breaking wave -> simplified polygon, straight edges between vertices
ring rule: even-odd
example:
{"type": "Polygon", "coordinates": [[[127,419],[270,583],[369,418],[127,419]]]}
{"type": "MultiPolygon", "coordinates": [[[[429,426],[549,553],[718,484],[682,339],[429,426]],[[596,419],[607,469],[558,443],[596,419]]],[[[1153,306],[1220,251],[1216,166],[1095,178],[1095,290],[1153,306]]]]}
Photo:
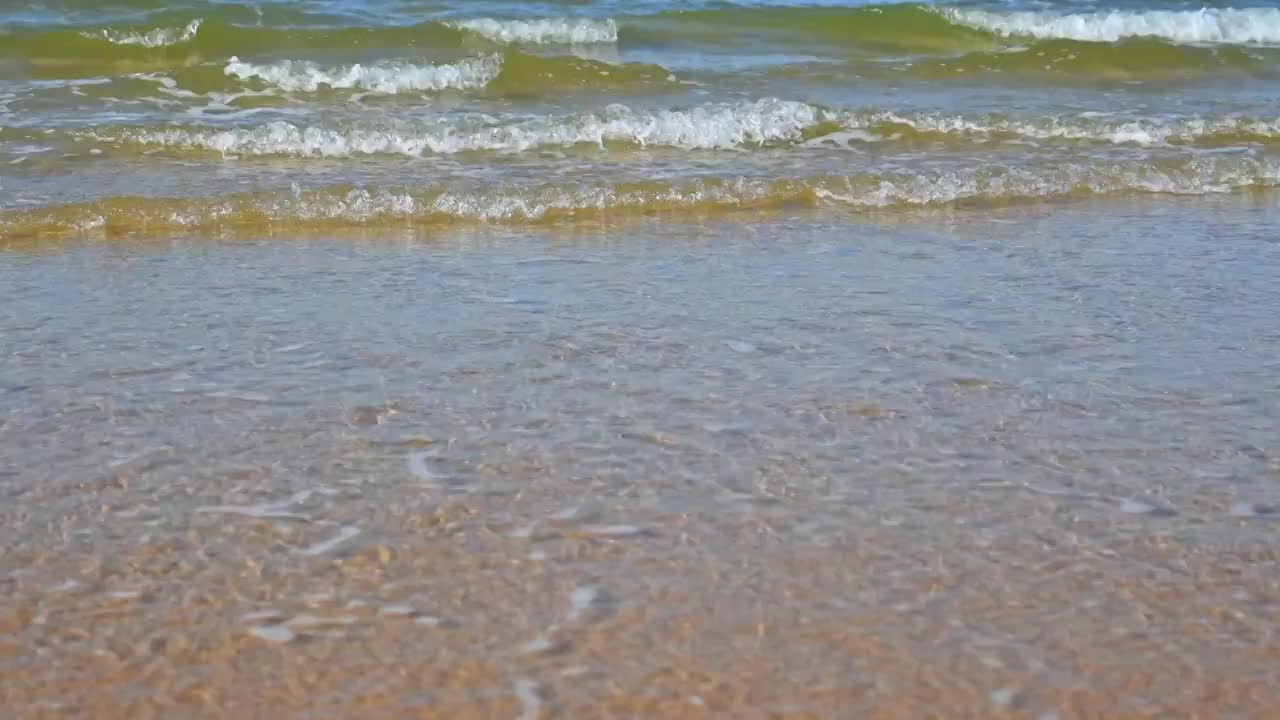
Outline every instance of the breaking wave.
{"type": "Polygon", "coordinates": [[[198,18],[191,21],[183,28],[161,28],[143,32],[119,31],[111,29],[104,29],[95,33],[82,31],[81,36],[88,39],[96,39],[101,38],[114,45],[129,45],[147,48],[154,48],[165,47],[191,41],[196,37],[203,20],[198,18]]]}
{"type": "Polygon", "coordinates": [[[855,211],[886,210],[962,204],[993,205],[1081,196],[1144,193],[1199,195],[1276,186],[1280,181],[1280,166],[1272,162],[1249,158],[1200,157],[1165,163],[1070,164],[1038,170],[992,165],[917,174],[900,172],[790,179],[706,178],[681,183],[655,182],[606,185],[556,185],[475,190],[444,189],[414,190],[355,188],[256,194],[200,199],[111,198],[93,202],[0,214],[0,237],[17,238],[90,233],[123,234],[189,230],[237,232],[267,228],[282,230],[332,226],[405,226],[468,223],[534,223],[631,217],[659,213],[718,213],[800,206],[840,208],[855,211]]]}
{"type": "Polygon", "coordinates": [[[455,64],[419,65],[401,61],[385,61],[364,65],[360,64],[327,67],[305,61],[284,61],[268,64],[246,63],[233,56],[223,71],[242,80],[254,78],[286,91],[302,91],[313,92],[323,87],[335,89],[356,89],[387,94],[409,91],[436,91],[448,89],[461,90],[483,88],[496,78],[502,67],[502,56],[491,55],[483,57],[465,59],[455,64]]]}
{"type": "Polygon", "coordinates": [[[576,45],[614,43],[618,41],[618,25],[612,18],[602,20],[563,18],[520,20],[501,20],[489,18],[476,18],[445,23],[459,30],[475,34],[495,42],[515,44],[549,44],[576,45]]]}
{"type": "Polygon", "coordinates": [[[329,66],[307,61],[283,61],[261,64],[249,63],[233,57],[223,70],[225,75],[244,81],[258,82],[285,92],[315,92],[321,90],[351,90],[382,94],[451,90],[484,90],[503,96],[534,96],[561,91],[583,90],[615,91],[675,82],[675,77],[667,68],[639,63],[612,64],[571,56],[540,56],[509,49],[502,52],[467,58],[452,63],[426,64],[403,60],[387,60],[366,64],[329,66]]]}
{"type": "Polygon", "coordinates": [[[940,11],[952,22],[999,35],[1109,42],[1132,37],[1155,37],[1179,43],[1280,44],[1280,8],[1228,9],[1206,8],[1193,11],[1156,10],[1140,11],[1112,11],[1072,14],[1065,14],[1043,11],[1000,12],[967,9],[950,8],[940,11]]]}
{"type": "Polygon", "coordinates": [[[1235,117],[1206,118],[1194,117],[1167,120],[1147,119],[1111,119],[1107,117],[1083,116],[1067,118],[1016,119],[995,115],[973,117],[940,113],[922,113],[871,112],[849,114],[842,119],[842,127],[876,133],[867,137],[874,140],[901,139],[905,133],[928,139],[932,136],[976,136],[982,138],[1011,138],[1037,140],[1066,140],[1116,144],[1153,145],[1219,145],[1238,142],[1272,143],[1280,140],[1280,117],[1269,120],[1235,117]]]}
{"type": "MultiPolygon", "coordinates": [[[[311,51],[378,49],[405,56],[427,49],[457,50],[476,40],[515,46],[559,46],[623,45],[710,49],[756,45],[811,53],[815,47],[855,57],[900,57],[905,53],[943,57],[966,53],[990,56],[989,62],[1002,67],[1013,43],[1067,41],[1095,46],[1068,48],[1063,55],[1080,56],[1083,62],[1062,64],[1086,75],[1094,65],[1119,63],[1128,73],[1158,72],[1173,55],[1136,44],[1089,61],[1100,43],[1139,38],[1192,50],[1203,45],[1280,46],[1280,8],[1078,12],[1042,11],[997,11],[913,4],[848,7],[724,7],[628,15],[616,19],[579,17],[519,19],[477,18],[422,22],[416,25],[259,27],[235,20],[223,10],[212,9],[183,27],[72,30],[60,28],[8,34],[0,55],[63,67],[65,72],[100,73],[99,62],[171,64],[207,58],[247,57],[284,50],[311,51]]],[[[1011,67],[1034,69],[1040,48],[1011,67]]],[[[1198,63],[1212,70],[1212,58],[1198,57],[1181,59],[1177,64],[1198,63]]]]}
{"type": "Polygon", "coordinates": [[[766,98],[751,104],[712,104],[688,110],[643,111],[616,104],[598,112],[502,120],[484,115],[470,115],[455,119],[445,119],[409,127],[364,127],[330,128],[279,121],[256,127],[220,130],[171,128],[94,133],[88,136],[99,141],[215,151],[227,155],[287,155],[307,157],[342,157],[377,154],[449,154],[470,151],[520,151],[540,146],[617,143],[667,146],[695,149],[720,149],[800,139],[804,130],[816,124],[824,111],[808,104],[766,98]]]}
{"type": "Polygon", "coordinates": [[[1217,146],[1235,143],[1275,144],[1280,141],[1280,118],[1262,119],[1235,116],[1159,119],[1085,115],[1063,118],[1015,118],[998,115],[964,115],[926,112],[864,111],[836,111],[805,103],[767,98],[750,103],[714,103],[689,109],[643,110],[616,103],[602,110],[562,115],[504,116],[471,113],[395,123],[336,126],[276,121],[257,126],[221,129],[185,127],[98,129],[81,136],[98,142],[162,147],[179,151],[215,152],[227,156],[347,157],[386,154],[414,156],[480,152],[517,152],[545,146],[652,146],[696,150],[720,150],[776,145],[846,145],[852,142],[926,142],[1063,141],[1126,145],[1192,145],[1217,146]]]}

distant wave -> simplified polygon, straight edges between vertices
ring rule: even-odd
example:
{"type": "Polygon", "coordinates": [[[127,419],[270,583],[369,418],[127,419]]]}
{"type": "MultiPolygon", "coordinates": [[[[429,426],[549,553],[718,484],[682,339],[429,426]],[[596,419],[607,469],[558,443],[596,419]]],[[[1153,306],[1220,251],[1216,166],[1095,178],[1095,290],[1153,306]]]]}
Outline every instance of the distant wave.
{"type": "Polygon", "coordinates": [[[409,91],[436,91],[448,89],[481,89],[496,78],[502,67],[501,55],[467,58],[455,64],[420,65],[399,61],[384,61],[366,65],[324,66],[304,61],[284,61],[267,64],[247,63],[233,57],[223,70],[226,74],[243,80],[253,78],[287,91],[304,91],[313,92],[322,87],[338,89],[356,89],[387,94],[409,91]]]}
{"type": "MultiPolygon", "coordinates": [[[[1142,37],[1170,48],[1207,51],[1205,45],[1280,46],[1280,8],[1081,12],[1030,11],[1006,12],[913,4],[848,7],[734,7],[628,15],[617,19],[578,17],[519,19],[488,17],[425,22],[415,25],[320,27],[259,27],[238,23],[231,14],[211,9],[182,27],[75,30],[59,27],[6,35],[0,56],[54,63],[68,72],[97,73],[99,62],[181,63],[203,58],[253,57],[257,54],[296,50],[299,58],[314,50],[395,49],[417,53],[429,48],[453,50],[473,46],[476,40],[513,46],[667,45],[673,43],[690,48],[740,47],[751,42],[829,54],[850,51],[853,56],[923,54],[941,62],[965,53],[983,55],[966,72],[1034,70],[1042,47],[1023,57],[997,57],[1016,43],[1070,42],[1095,44],[1142,37]]],[[[1054,67],[1087,76],[1099,65],[1118,65],[1126,75],[1159,74],[1168,53],[1152,47],[1125,46],[1099,57],[1097,48],[1067,48],[1054,67]]],[[[1182,60],[1210,71],[1224,66],[1202,57],[1182,60]]],[[[1248,59],[1228,58],[1227,66],[1245,64],[1248,59]]]]}
{"type": "Polygon", "coordinates": [[[203,21],[197,17],[182,28],[159,28],[144,32],[117,31],[110,29],[104,29],[97,32],[82,32],[81,36],[90,39],[102,38],[115,45],[129,45],[153,48],[169,46],[191,41],[195,38],[203,21]]]}
{"type": "Polygon", "coordinates": [[[224,68],[224,74],[245,81],[259,82],[286,92],[315,92],[323,89],[360,91],[381,94],[451,90],[485,90],[503,96],[528,96],[567,90],[618,91],[674,82],[676,78],[670,71],[659,66],[640,63],[607,63],[566,55],[544,56],[506,49],[502,51],[440,64],[418,63],[406,60],[385,60],[368,64],[324,65],[308,61],[280,61],[269,63],[251,63],[233,57],[224,68]]]}
{"type": "Polygon", "coordinates": [[[934,113],[867,112],[847,114],[841,120],[842,127],[876,133],[865,137],[876,140],[893,138],[905,131],[921,135],[1004,137],[1040,140],[1067,140],[1117,144],[1151,145],[1166,144],[1180,145],[1233,142],[1280,142],[1280,117],[1268,120],[1239,117],[1191,117],[1168,120],[1142,119],[1110,119],[1094,117],[1015,119],[998,116],[968,116],[934,113]]]}
{"type": "Polygon", "coordinates": [[[1270,8],[1238,9],[1204,9],[1193,11],[1110,11],[1090,13],[1066,14],[1043,11],[1003,12],[951,8],[940,10],[951,22],[1005,36],[1024,36],[1042,39],[1058,38],[1085,41],[1114,41],[1131,37],[1156,37],[1179,43],[1280,44],[1280,9],[1270,8]]]}
{"type": "Polygon", "coordinates": [[[563,18],[523,20],[501,20],[489,18],[478,18],[449,22],[445,25],[501,43],[554,44],[569,45],[615,43],[618,39],[618,25],[612,18],[603,20],[563,18]]]}

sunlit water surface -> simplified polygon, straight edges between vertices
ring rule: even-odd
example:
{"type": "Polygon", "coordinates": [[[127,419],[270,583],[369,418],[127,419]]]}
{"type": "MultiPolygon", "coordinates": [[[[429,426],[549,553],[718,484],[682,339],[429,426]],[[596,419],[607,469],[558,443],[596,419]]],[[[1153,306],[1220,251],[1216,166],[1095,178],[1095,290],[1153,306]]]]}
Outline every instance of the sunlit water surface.
{"type": "Polygon", "coordinates": [[[1280,698],[1280,524],[1280,243],[1274,196],[1104,201],[860,218],[808,211],[521,230],[9,243],[0,256],[0,703],[9,717],[302,717],[569,718],[1264,717],[1280,698]]]}

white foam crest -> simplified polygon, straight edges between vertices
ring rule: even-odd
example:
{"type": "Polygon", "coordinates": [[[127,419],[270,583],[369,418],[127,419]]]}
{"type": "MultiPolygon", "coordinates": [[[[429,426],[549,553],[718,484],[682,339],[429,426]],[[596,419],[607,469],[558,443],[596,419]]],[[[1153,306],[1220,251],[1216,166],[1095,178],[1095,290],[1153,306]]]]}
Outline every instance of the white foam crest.
{"type": "MultiPolygon", "coordinates": [[[[663,188],[623,189],[606,187],[546,188],[536,190],[476,193],[446,192],[419,205],[428,214],[487,221],[536,221],[558,212],[572,213],[646,207],[745,206],[772,198],[787,199],[810,194],[825,202],[857,209],[938,205],[958,202],[1056,198],[1076,194],[1148,193],[1198,195],[1229,192],[1246,187],[1272,187],[1280,183],[1280,164],[1247,158],[1200,157],[1183,163],[1166,164],[1067,165],[1041,171],[995,166],[921,174],[904,173],[886,177],[858,176],[807,181],[774,181],[739,179],[715,183],[701,182],[663,188]]],[[[618,537],[642,533],[632,525],[583,529],[587,533],[618,537]]]]}
{"type": "Polygon", "coordinates": [[[277,203],[265,209],[268,216],[295,217],[303,221],[332,220],[354,222],[366,222],[383,217],[415,217],[423,214],[423,204],[411,194],[386,190],[374,192],[361,188],[355,188],[338,198],[328,197],[309,199],[301,194],[277,203]]]}
{"type": "Polygon", "coordinates": [[[328,128],[277,121],[258,127],[221,130],[193,130],[174,128],[155,130],[128,130],[115,134],[87,134],[98,141],[212,150],[227,155],[288,155],[308,157],[345,157],[376,154],[450,154],[468,151],[520,151],[536,147],[616,142],[695,149],[721,149],[799,139],[803,131],[825,117],[824,111],[804,103],[767,99],[747,104],[717,104],[686,110],[641,111],[615,104],[601,112],[502,120],[486,116],[469,116],[417,126],[383,128],[369,127],[328,128]]]}
{"type": "Polygon", "coordinates": [[[1046,199],[1077,194],[1109,194],[1130,192],[1191,195],[1222,193],[1249,187],[1275,186],[1280,179],[1280,164],[1248,158],[1197,157],[1187,162],[1163,165],[1138,163],[1101,165],[1066,165],[1043,171],[995,166],[969,170],[948,171],[927,175],[903,175],[875,180],[849,178],[843,183],[825,183],[814,189],[821,199],[863,208],[873,208],[900,205],[933,205],[978,200],[1046,199]]]}
{"type": "Polygon", "coordinates": [[[323,87],[335,89],[355,89],[384,94],[394,94],[410,91],[437,91],[449,89],[465,90],[482,88],[495,79],[502,69],[502,58],[498,54],[481,57],[468,58],[454,64],[420,65],[402,61],[382,61],[367,65],[323,66],[307,61],[284,61],[268,64],[252,64],[232,57],[224,69],[225,74],[244,80],[254,78],[286,91],[313,92],[323,87]]]}
{"type": "MultiPolygon", "coordinates": [[[[857,209],[937,205],[968,201],[1001,201],[1025,199],[1049,199],[1077,194],[1145,193],[1199,195],[1228,192],[1249,187],[1273,187],[1280,183],[1280,163],[1249,158],[1221,158],[1209,156],[1171,164],[1064,165],[1046,171],[995,166],[920,174],[905,173],[889,176],[857,176],[806,181],[776,181],[741,179],[719,182],[700,182],[662,188],[622,189],[608,187],[546,188],[535,190],[478,193],[444,192],[419,208],[429,214],[486,221],[536,221],[558,212],[573,213],[647,207],[685,208],[702,205],[729,208],[770,200],[797,198],[809,194],[825,202],[857,209]]],[[[583,529],[586,533],[618,537],[643,533],[632,525],[583,529]]]]}
{"type": "MultiPolygon", "coordinates": [[[[410,191],[355,189],[344,192],[321,191],[226,199],[210,203],[195,201],[183,208],[134,209],[127,215],[135,227],[148,229],[233,227],[245,223],[287,226],[315,222],[337,222],[343,224],[457,222],[532,222],[610,212],[716,210],[722,211],[797,202],[858,210],[945,205],[954,203],[1047,200],[1072,196],[1143,193],[1201,195],[1280,186],[1280,161],[1236,156],[1199,155],[1185,160],[1156,163],[1070,164],[1034,169],[995,165],[939,170],[782,180],[740,178],[696,181],[681,184],[516,186],[489,190],[438,190],[410,191]]],[[[16,219],[27,227],[34,221],[51,231],[94,232],[93,220],[100,228],[105,211],[90,205],[82,212],[62,217],[37,215],[16,219]]],[[[287,500],[255,506],[200,507],[199,512],[229,513],[261,518],[308,520],[290,507],[306,498],[300,494],[287,500]]],[[[630,525],[581,527],[577,535],[614,539],[646,535],[646,530],[630,525]]],[[[0,214],[0,233],[12,221],[0,214]]]]}
{"type": "MultiPolygon", "coordinates": [[[[851,115],[842,122],[846,129],[864,130],[887,125],[904,125],[921,132],[963,135],[1012,135],[1023,138],[1047,140],[1058,139],[1145,145],[1190,143],[1221,136],[1240,135],[1263,139],[1280,139],[1280,119],[1262,120],[1234,117],[1221,118],[1139,119],[1112,122],[1086,117],[1039,120],[1020,120],[996,117],[978,118],[932,113],[903,115],[892,111],[851,115]]],[[[883,139],[872,136],[868,140],[883,139]]]]}
{"type": "Polygon", "coordinates": [[[88,32],[80,33],[83,37],[94,39],[104,39],[113,44],[139,46],[149,48],[169,46],[189,41],[195,38],[202,23],[202,19],[198,18],[188,23],[184,28],[158,28],[143,32],[133,32],[105,29],[96,33],[88,32]]]}
{"type": "MultiPolygon", "coordinates": [[[[666,188],[623,190],[609,186],[552,187],[529,190],[496,191],[480,193],[445,191],[424,205],[431,215],[492,222],[517,221],[537,221],[555,213],[599,212],[635,208],[667,206],[673,208],[689,207],[705,204],[729,207],[766,199],[772,190],[771,184],[738,179],[729,182],[712,184],[696,182],[684,187],[672,186],[666,188]]],[[[633,525],[582,527],[582,534],[612,537],[621,537],[643,534],[642,530],[633,525]]]]}
{"type": "Polygon", "coordinates": [[[476,18],[445,23],[459,30],[473,33],[495,42],[514,44],[544,44],[577,45],[615,43],[618,38],[617,23],[612,19],[589,19],[555,18],[520,20],[501,20],[489,18],[476,18]]]}
{"type": "Polygon", "coordinates": [[[1131,37],[1155,37],[1179,43],[1280,44],[1280,8],[1225,9],[1207,8],[1191,11],[1156,10],[1140,11],[1111,11],[1091,13],[1067,14],[1043,11],[1000,12],[951,8],[940,11],[952,22],[1006,36],[1028,36],[1041,39],[1059,38],[1076,40],[1109,42],[1131,37]]]}

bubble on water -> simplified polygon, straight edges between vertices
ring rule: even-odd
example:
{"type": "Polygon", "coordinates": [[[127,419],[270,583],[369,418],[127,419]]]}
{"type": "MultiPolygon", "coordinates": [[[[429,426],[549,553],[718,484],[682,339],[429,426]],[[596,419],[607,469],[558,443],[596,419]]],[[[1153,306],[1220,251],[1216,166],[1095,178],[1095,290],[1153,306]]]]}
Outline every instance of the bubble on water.
{"type": "Polygon", "coordinates": [[[279,621],[282,617],[280,612],[275,610],[263,610],[251,612],[240,617],[242,622],[254,622],[262,620],[268,620],[279,621]]]}
{"type": "Polygon", "coordinates": [[[290,628],[308,629],[350,625],[358,622],[357,618],[346,616],[323,616],[307,614],[302,614],[289,619],[284,625],[290,628]]]}
{"type": "Polygon", "coordinates": [[[582,533],[587,535],[614,538],[621,538],[638,536],[648,534],[645,530],[637,526],[622,524],[616,525],[599,525],[587,526],[582,528],[582,533]]]}
{"type": "Polygon", "coordinates": [[[553,649],[554,644],[550,637],[544,635],[536,638],[526,643],[523,647],[524,652],[530,654],[535,654],[547,652],[553,649]]]}
{"type": "Polygon", "coordinates": [[[1232,517],[1243,518],[1255,518],[1280,517],[1280,507],[1270,504],[1248,501],[1236,501],[1231,504],[1229,508],[1229,513],[1232,517]]]}
{"type": "Polygon", "coordinates": [[[275,643],[287,643],[294,639],[294,633],[286,625],[270,625],[251,628],[248,632],[253,636],[265,641],[275,643]]]}
{"type": "Polygon", "coordinates": [[[595,588],[588,586],[581,586],[573,590],[570,595],[570,603],[571,605],[568,620],[571,622],[577,619],[583,611],[589,609],[599,596],[598,592],[595,588]]]}
{"type": "Polygon", "coordinates": [[[200,507],[196,509],[196,513],[232,514],[261,519],[276,519],[297,520],[305,522],[311,522],[308,516],[292,512],[289,508],[293,505],[303,502],[311,496],[312,490],[303,490],[282,501],[245,506],[229,505],[200,507]]]}
{"type": "Polygon", "coordinates": [[[267,403],[271,401],[271,397],[257,393],[219,391],[205,393],[205,397],[212,399],[223,399],[254,403],[267,403]]]}
{"type": "Polygon", "coordinates": [[[1165,517],[1169,516],[1176,515],[1176,511],[1149,498],[1136,497],[1123,500],[1119,506],[1120,511],[1129,514],[1149,515],[1165,517]]]}
{"type": "Polygon", "coordinates": [[[998,707],[1010,707],[1017,698],[1017,694],[1015,690],[1010,688],[1003,688],[990,692],[990,699],[992,704],[998,707]]]}
{"type": "Polygon", "coordinates": [[[430,482],[437,477],[430,469],[427,464],[428,458],[433,458],[435,454],[424,452],[409,453],[406,459],[409,472],[415,477],[425,482],[430,482]]]}
{"type": "Polygon", "coordinates": [[[471,294],[467,297],[471,299],[492,304],[519,304],[521,301],[517,298],[506,296],[501,296],[478,294],[471,294]]]}
{"type": "Polygon", "coordinates": [[[247,517],[263,519],[275,519],[296,520],[306,522],[310,522],[310,517],[290,511],[277,504],[269,504],[256,506],[214,506],[198,508],[197,513],[213,513],[241,515],[247,517]]]}
{"type": "Polygon", "coordinates": [[[149,447],[134,453],[120,457],[108,462],[107,467],[113,470],[136,464],[150,466],[172,452],[171,448],[165,447],[149,447]]]}
{"type": "Polygon", "coordinates": [[[568,507],[564,508],[550,515],[550,519],[557,521],[565,521],[573,519],[578,515],[580,508],[578,505],[568,507]]]}
{"type": "Polygon", "coordinates": [[[360,534],[361,531],[357,528],[352,526],[347,526],[342,528],[336,536],[299,551],[302,555],[315,556],[323,554],[343,543],[360,534]]]}
{"type": "Polygon", "coordinates": [[[514,691],[520,702],[522,710],[518,720],[537,720],[541,714],[542,701],[538,694],[539,687],[537,683],[528,679],[519,679],[514,684],[514,691]]]}

